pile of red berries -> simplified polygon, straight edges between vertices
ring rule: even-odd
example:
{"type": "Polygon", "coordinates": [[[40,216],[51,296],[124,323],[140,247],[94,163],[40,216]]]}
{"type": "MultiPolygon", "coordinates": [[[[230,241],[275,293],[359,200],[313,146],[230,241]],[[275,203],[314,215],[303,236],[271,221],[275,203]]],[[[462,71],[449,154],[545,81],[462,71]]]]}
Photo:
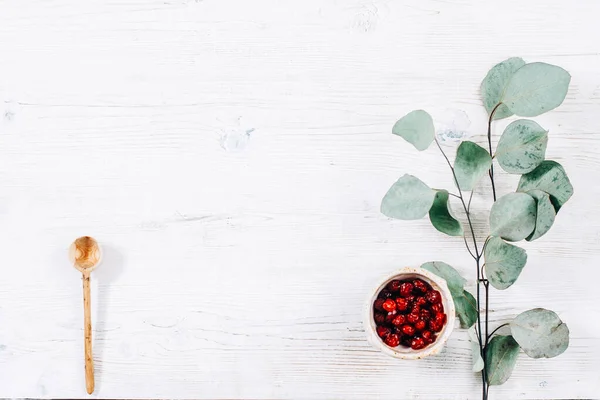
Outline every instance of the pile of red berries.
{"type": "Polygon", "coordinates": [[[374,319],[377,326],[376,330],[379,337],[390,347],[395,347],[402,345],[416,350],[424,348],[435,341],[439,332],[443,329],[447,319],[443,306],[440,292],[434,289],[426,282],[418,278],[405,280],[392,280],[382,289],[374,303],[374,319]]]}

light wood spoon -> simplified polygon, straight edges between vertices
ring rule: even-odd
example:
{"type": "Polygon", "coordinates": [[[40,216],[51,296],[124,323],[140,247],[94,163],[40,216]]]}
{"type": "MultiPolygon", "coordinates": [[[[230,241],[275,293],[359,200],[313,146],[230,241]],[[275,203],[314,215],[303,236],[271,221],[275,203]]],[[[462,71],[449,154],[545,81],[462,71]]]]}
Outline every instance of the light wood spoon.
{"type": "Polygon", "coordinates": [[[90,289],[90,273],[97,267],[101,260],[102,253],[99,245],[97,241],[91,237],[87,236],[83,236],[75,240],[71,245],[69,249],[69,258],[75,268],[81,272],[83,276],[84,325],[85,361],[85,376],[87,393],[91,394],[94,390],[95,383],[94,378],[94,372],[92,348],[91,302],[90,289]]]}

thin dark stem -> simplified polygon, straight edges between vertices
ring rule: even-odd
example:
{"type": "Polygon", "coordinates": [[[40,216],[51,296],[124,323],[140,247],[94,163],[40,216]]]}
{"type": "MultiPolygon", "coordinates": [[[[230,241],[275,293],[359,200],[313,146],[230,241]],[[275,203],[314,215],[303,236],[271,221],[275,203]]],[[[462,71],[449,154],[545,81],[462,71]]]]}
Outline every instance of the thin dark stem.
{"type": "MultiPolygon", "coordinates": [[[[493,109],[490,114],[488,122],[488,128],[487,135],[489,147],[489,152],[491,157],[493,157],[493,154],[491,138],[491,127],[493,119],[494,114],[497,110],[503,103],[498,103],[493,109]]],[[[493,161],[492,163],[489,172],[492,188],[493,197],[494,203],[496,200],[496,194],[494,178],[493,161]]]]}
{"type": "Polygon", "coordinates": [[[456,176],[454,168],[437,140],[436,138],[435,141],[440,151],[446,160],[452,172],[455,183],[459,191],[459,198],[461,202],[466,213],[467,218],[471,233],[471,234],[477,257],[480,257],[472,223],[470,217],[465,201],[456,176]]]}
{"type": "Polygon", "coordinates": [[[449,193],[451,192],[447,193],[452,196],[460,199],[460,196],[453,193],[449,193]]]}
{"type": "MultiPolygon", "coordinates": [[[[447,162],[453,175],[456,186],[459,192],[459,199],[460,199],[464,210],[466,214],[475,250],[475,254],[474,258],[476,263],[477,269],[477,312],[478,316],[477,320],[478,326],[478,338],[481,356],[484,357],[484,341],[482,337],[480,305],[480,265],[481,253],[479,253],[478,247],[472,222],[470,217],[470,213],[462,195],[462,191],[458,182],[454,168],[436,138],[435,141],[437,146],[447,162]]],[[[482,371],[482,378],[484,390],[483,395],[484,400],[488,398],[485,389],[487,381],[485,367],[482,371]]],[[[466,248],[470,251],[469,247],[466,248]]]]}
{"type": "Polygon", "coordinates": [[[469,246],[465,236],[463,234],[463,237],[465,244],[466,247],[471,256],[476,260],[477,260],[477,257],[474,255],[469,246]]]}
{"type": "Polygon", "coordinates": [[[494,334],[495,333],[502,328],[509,325],[509,323],[505,323],[499,326],[491,332],[488,338],[488,342],[489,340],[494,334]]]}
{"type": "Polygon", "coordinates": [[[474,188],[473,189],[469,197],[469,199],[467,207],[467,211],[470,212],[470,208],[472,199],[473,198],[474,188]]]}

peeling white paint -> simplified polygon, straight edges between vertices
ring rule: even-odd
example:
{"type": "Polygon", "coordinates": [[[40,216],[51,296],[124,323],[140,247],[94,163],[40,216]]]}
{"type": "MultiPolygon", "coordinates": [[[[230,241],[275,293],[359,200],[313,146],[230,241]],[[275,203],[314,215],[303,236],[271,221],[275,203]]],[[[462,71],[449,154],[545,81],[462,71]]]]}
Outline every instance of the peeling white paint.
{"type": "Polygon", "coordinates": [[[440,143],[458,143],[465,140],[471,136],[469,129],[471,122],[465,111],[458,109],[447,109],[439,114],[433,116],[436,130],[436,135],[440,143]]]}

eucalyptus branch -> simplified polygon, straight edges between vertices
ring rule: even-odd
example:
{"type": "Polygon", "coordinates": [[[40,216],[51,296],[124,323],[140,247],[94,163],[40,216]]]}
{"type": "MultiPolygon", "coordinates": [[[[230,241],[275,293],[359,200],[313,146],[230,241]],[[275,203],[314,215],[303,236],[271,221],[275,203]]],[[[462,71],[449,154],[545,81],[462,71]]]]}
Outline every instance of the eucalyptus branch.
{"type": "MultiPolygon", "coordinates": [[[[514,283],[527,261],[526,250],[508,242],[537,239],[546,233],[554,221],[556,213],[573,194],[573,188],[562,166],[555,161],[544,159],[549,132],[530,119],[518,119],[507,126],[499,140],[495,152],[492,145],[492,124],[495,118],[505,118],[511,115],[524,116],[536,116],[556,108],[565,98],[571,78],[568,72],[557,66],[539,62],[527,64],[522,58],[514,57],[495,65],[483,80],[481,87],[483,102],[489,114],[487,125],[487,149],[467,139],[459,144],[453,164],[436,138],[433,118],[425,110],[414,110],[397,121],[391,130],[394,134],[402,137],[420,151],[427,149],[434,141],[450,168],[458,193],[432,189],[413,175],[404,175],[389,189],[382,202],[382,213],[391,218],[411,220],[429,216],[433,226],[439,231],[451,236],[462,236],[468,252],[476,263],[476,297],[464,288],[466,280],[451,266],[442,262],[427,262],[421,267],[445,279],[450,290],[462,327],[474,328],[478,346],[473,346],[474,356],[484,358],[481,373],[483,400],[487,400],[490,386],[503,384],[513,371],[521,347],[528,355],[552,358],[565,351],[569,342],[569,332],[567,327],[553,311],[538,308],[523,312],[516,317],[510,335],[497,335],[498,330],[509,324],[503,324],[490,332],[490,285],[497,289],[505,289],[514,283]],[[487,237],[480,250],[470,212],[475,186],[487,173],[490,177],[493,201],[489,216],[491,236],[487,237]],[[507,173],[522,175],[516,191],[497,199],[493,160],[507,173]],[[469,229],[450,213],[449,196],[458,198],[466,215],[469,229]],[[543,327],[543,340],[539,340],[539,327],[543,327]],[[462,190],[470,191],[468,200],[462,190]]],[[[391,326],[378,326],[385,329],[397,329],[391,326]]]]}

